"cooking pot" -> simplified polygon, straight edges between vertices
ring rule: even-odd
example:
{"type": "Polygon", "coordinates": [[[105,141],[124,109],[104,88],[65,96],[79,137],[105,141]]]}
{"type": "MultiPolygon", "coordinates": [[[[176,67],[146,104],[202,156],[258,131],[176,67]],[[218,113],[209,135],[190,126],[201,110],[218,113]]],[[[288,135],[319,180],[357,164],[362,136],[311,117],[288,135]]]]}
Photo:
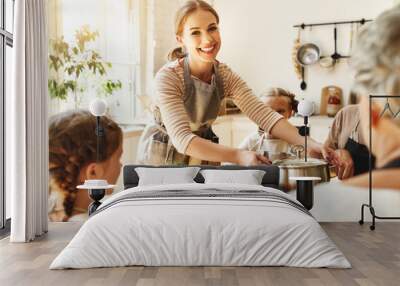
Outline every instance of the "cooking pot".
{"type": "Polygon", "coordinates": [[[325,182],[329,182],[331,178],[330,169],[327,162],[318,159],[310,158],[306,161],[302,158],[296,158],[294,159],[287,159],[277,160],[273,161],[273,165],[278,166],[280,170],[279,183],[280,188],[284,190],[284,191],[288,191],[296,188],[296,181],[289,180],[289,177],[320,177],[321,181],[315,183],[325,182]]]}

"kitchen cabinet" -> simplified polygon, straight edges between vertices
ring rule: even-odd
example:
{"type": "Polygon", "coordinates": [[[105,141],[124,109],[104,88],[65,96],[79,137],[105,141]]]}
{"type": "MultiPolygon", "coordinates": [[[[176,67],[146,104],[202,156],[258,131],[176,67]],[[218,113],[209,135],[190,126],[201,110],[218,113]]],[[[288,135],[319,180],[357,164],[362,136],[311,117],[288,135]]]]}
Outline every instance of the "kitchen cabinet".
{"type": "Polygon", "coordinates": [[[212,127],[214,133],[218,136],[220,140],[220,144],[231,147],[237,147],[243,140],[246,137],[250,134],[256,132],[258,128],[256,124],[249,119],[245,115],[241,114],[237,114],[231,115],[220,116],[214,123],[212,127]]]}

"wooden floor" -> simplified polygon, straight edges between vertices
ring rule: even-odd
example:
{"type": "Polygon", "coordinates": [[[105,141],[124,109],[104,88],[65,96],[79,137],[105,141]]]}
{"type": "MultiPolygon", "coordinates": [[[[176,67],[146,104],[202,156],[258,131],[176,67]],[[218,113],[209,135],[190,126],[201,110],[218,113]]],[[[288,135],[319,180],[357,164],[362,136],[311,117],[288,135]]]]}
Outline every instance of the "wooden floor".
{"type": "Polygon", "coordinates": [[[35,285],[69,286],[98,285],[130,285],[143,286],[164,285],[168,286],[191,285],[224,285],[228,286],[243,285],[291,285],[382,285],[386,286],[395,285],[400,285],[400,222],[378,222],[376,230],[371,232],[367,225],[360,226],[356,223],[322,223],[323,227],[331,238],[344,253],[354,267],[348,270],[336,269],[312,269],[281,267],[132,267],[77,270],[48,270],[49,265],[54,258],[59,253],[80,227],[80,223],[52,223],[48,234],[34,242],[27,244],[10,244],[7,238],[0,241],[0,286],[35,285]]]}

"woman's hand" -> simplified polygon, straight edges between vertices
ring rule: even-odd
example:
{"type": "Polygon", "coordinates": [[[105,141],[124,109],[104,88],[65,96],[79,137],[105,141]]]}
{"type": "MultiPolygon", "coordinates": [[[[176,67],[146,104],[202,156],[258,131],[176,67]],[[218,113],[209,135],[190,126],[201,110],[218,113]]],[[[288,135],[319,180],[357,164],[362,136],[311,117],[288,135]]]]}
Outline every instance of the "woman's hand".
{"type": "Polygon", "coordinates": [[[330,164],[336,167],[336,172],[339,179],[342,180],[347,179],[354,176],[354,163],[350,154],[347,150],[341,149],[335,150],[327,146],[323,145],[321,148],[321,153],[323,158],[330,164]]]}
{"type": "Polygon", "coordinates": [[[334,158],[333,160],[335,165],[337,169],[337,174],[339,179],[342,180],[347,179],[353,176],[354,174],[354,163],[352,158],[350,154],[347,150],[343,149],[339,149],[334,152],[334,158]]]}
{"type": "Polygon", "coordinates": [[[270,160],[266,157],[257,153],[252,151],[238,150],[237,160],[236,160],[238,165],[248,166],[264,164],[271,164],[270,160]]]}
{"type": "Polygon", "coordinates": [[[216,162],[229,162],[234,164],[248,166],[253,165],[268,164],[272,164],[266,157],[256,153],[257,152],[243,150],[235,148],[228,147],[223,145],[214,143],[206,139],[200,137],[196,137],[190,142],[185,154],[197,158],[201,158],[202,160],[216,162]]]}
{"type": "Polygon", "coordinates": [[[322,155],[323,159],[325,159],[329,164],[333,165],[336,163],[334,162],[335,156],[335,150],[330,147],[323,145],[321,151],[322,151],[322,155]]]}
{"type": "Polygon", "coordinates": [[[323,158],[324,156],[323,144],[319,143],[313,139],[312,138],[308,138],[309,142],[308,147],[308,154],[310,157],[317,158],[323,158]]]}
{"type": "Polygon", "coordinates": [[[323,146],[322,151],[323,156],[326,161],[330,164],[335,166],[336,168],[336,172],[339,179],[342,180],[347,179],[353,176],[354,176],[354,163],[352,158],[350,154],[347,150],[343,149],[341,149],[333,150],[332,148],[325,146],[323,146]]]}

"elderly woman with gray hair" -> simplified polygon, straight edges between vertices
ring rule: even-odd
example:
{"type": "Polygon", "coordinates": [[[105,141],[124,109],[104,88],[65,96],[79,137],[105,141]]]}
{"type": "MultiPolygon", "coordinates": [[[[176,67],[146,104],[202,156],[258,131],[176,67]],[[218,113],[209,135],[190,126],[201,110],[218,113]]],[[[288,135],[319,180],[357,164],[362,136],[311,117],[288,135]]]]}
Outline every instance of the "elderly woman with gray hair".
{"type": "MultiPolygon", "coordinates": [[[[370,115],[371,116],[372,146],[367,146],[375,156],[377,169],[372,172],[372,177],[374,196],[374,205],[379,211],[379,215],[386,216],[393,216],[393,212],[400,207],[400,191],[400,182],[400,98],[388,98],[388,102],[394,114],[398,113],[396,119],[391,112],[384,112],[385,100],[373,100],[370,114],[369,103],[369,95],[373,94],[393,96],[400,95],[400,5],[397,6],[380,14],[375,21],[365,27],[359,34],[357,45],[352,56],[352,66],[355,73],[354,89],[360,96],[360,125],[365,142],[369,142],[370,115]]],[[[367,201],[366,191],[369,187],[369,174],[364,174],[345,181],[319,185],[315,190],[315,200],[312,212],[320,221],[344,221],[348,220],[352,221],[360,219],[360,206],[367,201]]]]}

